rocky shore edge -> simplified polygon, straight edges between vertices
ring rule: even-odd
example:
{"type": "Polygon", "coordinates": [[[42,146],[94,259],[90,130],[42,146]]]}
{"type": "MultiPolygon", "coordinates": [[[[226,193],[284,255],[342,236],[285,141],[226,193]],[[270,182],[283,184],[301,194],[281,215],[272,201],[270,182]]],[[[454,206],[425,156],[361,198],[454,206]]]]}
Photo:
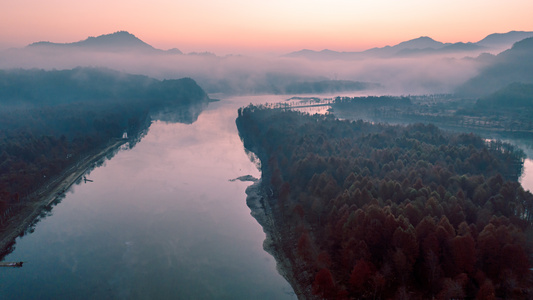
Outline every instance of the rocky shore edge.
{"type": "Polygon", "coordinates": [[[318,299],[312,292],[311,287],[297,278],[297,271],[290,260],[288,255],[283,248],[291,249],[295,243],[290,237],[289,230],[283,228],[281,220],[276,220],[274,211],[276,207],[270,203],[269,198],[263,191],[261,184],[261,178],[246,188],[247,200],[247,204],[251,211],[251,214],[262,227],[266,235],[263,245],[264,250],[273,256],[277,264],[276,268],[279,274],[283,276],[289,283],[293,289],[298,299],[318,299]]]}

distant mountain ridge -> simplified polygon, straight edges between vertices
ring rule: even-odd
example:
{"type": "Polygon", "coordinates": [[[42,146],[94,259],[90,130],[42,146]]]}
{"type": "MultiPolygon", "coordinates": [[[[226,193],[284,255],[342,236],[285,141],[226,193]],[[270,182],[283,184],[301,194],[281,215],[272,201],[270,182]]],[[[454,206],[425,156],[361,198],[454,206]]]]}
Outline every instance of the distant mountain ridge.
{"type": "Polygon", "coordinates": [[[515,43],[511,48],[497,55],[489,65],[482,69],[480,73],[466,82],[466,83],[456,89],[456,93],[461,96],[474,97],[486,96],[512,83],[518,83],[533,84],[533,37],[527,38],[515,43]]]}
{"type": "MultiPolygon", "coordinates": [[[[427,36],[423,36],[411,40],[405,41],[393,46],[377,47],[358,52],[342,52],[326,49],[319,51],[305,49],[293,52],[283,55],[285,57],[301,57],[313,60],[319,59],[324,60],[340,59],[343,60],[362,59],[376,57],[384,58],[389,57],[403,57],[417,55],[444,54],[458,52],[468,52],[484,50],[490,50],[496,48],[509,47],[514,43],[529,37],[533,37],[533,31],[511,31],[506,33],[497,33],[491,34],[479,41],[474,43],[469,42],[443,43],[435,40],[427,36]]],[[[46,41],[35,42],[25,47],[28,49],[57,49],[78,50],[114,52],[133,52],[151,54],[183,54],[183,52],[176,48],[165,50],[158,49],[146,43],[132,34],[126,31],[118,31],[110,34],[105,34],[95,37],[88,37],[87,39],[76,42],[68,43],[58,43],[46,41]]]]}
{"type": "Polygon", "coordinates": [[[476,43],[481,46],[488,47],[493,47],[503,45],[501,44],[508,45],[513,44],[519,41],[533,36],[533,32],[523,31],[511,31],[507,33],[497,33],[491,34],[476,43]]]}
{"type": "Polygon", "coordinates": [[[126,31],[118,31],[111,34],[106,34],[95,37],[89,37],[86,39],[81,41],[70,43],[57,43],[44,41],[33,43],[26,47],[32,49],[47,47],[45,48],[68,49],[74,49],[78,50],[81,49],[95,51],[120,52],[133,52],[156,53],[183,54],[182,52],[176,48],[171,49],[166,51],[157,49],[141,40],[134,35],[126,31]]]}
{"type": "Polygon", "coordinates": [[[354,59],[362,59],[376,57],[382,58],[393,57],[402,57],[414,55],[447,54],[457,52],[468,52],[507,48],[516,42],[529,37],[533,37],[533,31],[513,31],[506,33],[498,33],[492,34],[477,42],[473,43],[470,42],[466,43],[461,42],[453,43],[443,43],[435,40],[429,37],[425,36],[402,42],[396,45],[370,49],[358,52],[340,52],[327,49],[319,51],[306,49],[286,54],[285,57],[301,57],[313,60],[318,59],[328,60],[333,59],[349,60],[354,59]]]}

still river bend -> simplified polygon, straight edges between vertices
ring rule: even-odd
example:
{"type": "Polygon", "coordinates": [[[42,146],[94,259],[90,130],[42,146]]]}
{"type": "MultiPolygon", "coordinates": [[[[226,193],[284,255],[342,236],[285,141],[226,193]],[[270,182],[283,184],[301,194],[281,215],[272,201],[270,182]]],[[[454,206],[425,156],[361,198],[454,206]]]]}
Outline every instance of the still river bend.
{"type": "MultiPolygon", "coordinates": [[[[247,207],[245,189],[252,183],[228,180],[244,175],[260,176],[260,172],[247,155],[239,138],[235,122],[238,108],[249,103],[250,98],[237,98],[211,103],[193,124],[154,122],[145,137],[131,150],[121,151],[103,166],[92,171],[87,177],[94,181],[75,185],[66,193],[66,197],[52,210],[52,214],[39,222],[33,233],[17,239],[14,251],[4,260],[26,262],[22,268],[3,268],[0,273],[0,299],[74,299],[78,298],[109,299],[295,299],[292,288],[277,271],[275,260],[262,247],[265,235],[247,207]]],[[[267,99],[256,99],[262,103],[267,99]]]]}
{"type": "MultiPolygon", "coordinates": [[[[247,207],[245,189],[252,183],[228,180],[244,175],[259,177],[260,173],[243,149],[235,124],[238,108],[251,102],[260,103],[280,101],[288,97],[268,96],[230,98],[210,104],[193,124],[154,122],[145,137],[131,150],[121,151],[103,166],[92,171],[87,177],[94,181],[72,186],[61,203],[54,207],[51,214],[38,223],[33,233],[17,239],[14,251],[5,260],[26,262],[22,268],[3,268],[0,273],[0,299],[73,299],[80,298],[105,299],[295,299],[292,289],[277,271],[275,260],[261,248],[265,235],[247,207]]],[[[533,162],[528,158],[522,182],[526,189],[533,190],[533,162]]]]}

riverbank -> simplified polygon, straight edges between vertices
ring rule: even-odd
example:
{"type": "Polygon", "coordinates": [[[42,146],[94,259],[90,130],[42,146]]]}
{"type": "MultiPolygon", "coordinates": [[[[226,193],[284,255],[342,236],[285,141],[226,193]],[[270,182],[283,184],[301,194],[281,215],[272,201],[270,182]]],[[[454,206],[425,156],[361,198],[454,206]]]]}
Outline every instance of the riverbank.
{"type": "Polygon", "coordinates": [[[95,154],[87,156],[79,161],[73,166],[64,171],[56,180],[43,186],[34,196],[30,198],[22,209],[8,220],[8,224],[0,233],[0,260],[9,253],[10,253],[17,237],[23,235],[27,229],[36,219],[42,212],[46,208],[52,204],[56,199],[62,195],[76,182],[98,161],[107,155],[110,151],[114,151],[127,142],[125,139],[117,139],[109,144],[103,149],[95,154]]]}
{"type": "Polygon", "coordinates": [[[311,287],[301,278],[308,278],[307,272],[298,272],[289,258],[289,254],[284,251],[284,248],[288,249],[292,249],[296,242],[291,240],[289,230],[282,226],[281,220],[277,220],[274,213],[275,207],[268,202],[268,197],[261,189],[261,178],[246,189],[247,199],[247,204],[251,211],[251,214],[262,227],[266,235],[263,245],[264,250],[273,256],[276,261],[278,273],[284,277],[289,283],[293,289],[298,299],[318,299],[312,292],[311,287]]]}

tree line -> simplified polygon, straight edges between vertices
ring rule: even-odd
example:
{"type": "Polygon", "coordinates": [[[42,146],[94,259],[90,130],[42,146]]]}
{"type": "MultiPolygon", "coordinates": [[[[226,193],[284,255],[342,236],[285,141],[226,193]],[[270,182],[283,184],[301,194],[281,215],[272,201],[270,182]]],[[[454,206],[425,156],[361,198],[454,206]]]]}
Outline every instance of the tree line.
{"type": "MultiPolygon", "coordinates": [[[[151,122],[151,115],[163,112],[166,117],[173,108],[187,107],[206,103],[209,99],[203,90],[191,79],[167,80],[161,81],[143,76],[126,74],[106,69],[84,68],[77,68],[72,70],[49,71],[39,70],[0,70],[0,230],[7,225],[10,217],[14,215],[27,204],[29,195],[47,184],[82,158],[107,146],[113,139],[122,138],[125,132],[129,138],[130,148],[144,135],[151,122]]],[[[184,113],[185,122],[190,122],[194,115],[184,113]]]]}
{"type": "Polygon", "coordinates": [[[245,147],[261,158],[262,184],[269,204],[273,207],[274,219],[280,223],[283,253],[292,262],[293,270],[302,285],[309,286],[315,297],[333,299],[376,299],[527,298],[532,296],[532,279],[530,271],[532,248],[528,238],[531,232],[533,195],[523,189],[517,181],[525,157],[522,151],[502,142],[487,142],[475,135],[444,132],[433,125],[416,124],[404,127],[358,121],[340,121],[329,115],[308,115],[293,111],[282,111],[250,106],[239,110],[236,122],[245,147]]]}

